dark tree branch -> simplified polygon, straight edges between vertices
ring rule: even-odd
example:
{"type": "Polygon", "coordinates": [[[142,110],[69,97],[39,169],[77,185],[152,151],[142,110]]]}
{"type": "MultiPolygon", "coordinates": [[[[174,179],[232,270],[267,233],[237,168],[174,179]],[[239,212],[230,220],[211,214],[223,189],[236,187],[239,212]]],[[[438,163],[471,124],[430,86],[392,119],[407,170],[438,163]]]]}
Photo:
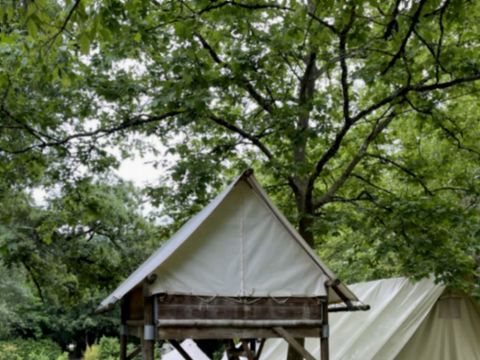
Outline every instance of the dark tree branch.
{"type": "MultiPolygon", "coordinates": [[[[309,179],[309,186],[313,191],[313,187],[316,180],[320,175],[326,165],[336,154],[339,150],[343,140],[346,135],[350,129],[356,121],[352,121],[348,122],[345,122],[341,129],[337,134],[331,146],[323,154],[318,161],[316,165],[314,170],[309,179]]],[[[391,110],[390,106],[380,117],[380,119],[384,117],[391,110]]]]}
{"type": "Polygon", "coordinates": [[[445,187],[441,187],[430,190],[434,193],[444,191],[451,191],[456,192],[471,193],[471,189],[465,188],[456,187],[448,186],[443,186],[445,187]]]}
{"type": "Polygon", "coordinates": [[[352,173],[350,177],[355,178],[376,189],[386,193],[393,196],[397,196],[394,193],[387,189],[381,187],[364,178],[364,177],[358,174],[354,173],[352,173]]]}
{"type": "Polygon", "coordinates": [[[439,78],[439,68],[441,68],[444,72],[449,73],[450,73],[442,64],[440,61],[439,56],[440,49],[435,50],[432,45],[431,45],[421,36],[417,30],[414,30],[414,33],[418,38],[425,46],[428,50],[434,59],[435,63],[435,72],[436,82],[438,83],[440,79],[439,78]]]}
{"type": "Polygon", "coordinates": [[[392,36],[394,31],[398,31],[398,26],[397,17],[399,13],[399,8],[402,1],[403,0],[396,0],[390,18],[390,20],[385,30],[384,36],[383,36],[385,40],[387,40],[392,36]]]}
{"type": "MultiPolygon", "coordinates": [[[[259,137],[251,134],[237,126],[220,117],[219,117],[212,114],[208,116],[210,120],[226,129],[231,131],[239,135],[243,138],[249,141],[259,149],[268,159],[272,164],[274,166],[278,169],[278,168],[275,162],[275,159],[272,153],[260,139],[259,137]]],[[[285,175],[290,187],[291,187],[295,194],[298,194],[299,189],[293,178],[290,176],[285,175]]]]}
{"type": "Polygon", "coordinates": [[[431,116],[434,121],[446,135],[448,137],[452,139],[455,143],[458,149],[467,151],[478,156],[480,156],[480,151],[464,145],[462,142],[454,132],[448,128],[438,120],[435,117],[431,116]]]}
{"type": "Polygon", "coordinates": [[[341,129],[337,134],[332,144],[328,149],[321,157],[317,163],[313,173],[310,177],[309,182],[309,186],[313,187],[315,181],[323,170],[325,166],[331,158],[333,158],[338,151],[344,138],[352,125],[352,123],[345,123],[341,129]]]}
{"type": "Polygon", "coordinates": [[[418,107],[407,97],[405,97],[406,102],[410,105],[411,108],[420,113],[430,116],[434,123],[445,133],[447,137],[453,139],[458,149],[464,150],[474,154],[480,156],[480,151],[469,147],[465,146],[455,133],[455,132],[451,130],[447,127],[437,118],[432,110],[428,109],[422,109],[418,107]]]}
{"type": "Polygon", "coordinates": [[[373,158],[374,158],[385,164],[389,164],[392,165],[405,173],[416,180],[421,186],[424,190],[424,192],[428,195],[433,196],[434,194],[427,186],[421,177],[416,174],[411,170],[395,161],[391,159],[378,154],[368,153],[366,153],[366,156],[373,158]]]}
{"type": "Polygon", "coordinates": [[[426,80],[425,80],[413,85],[407,85],[398,89],[389,95],[382,99],[376,103],[363,110],[362,110],[352,117],[352,122],[354,123],[382,107],[387,104],[391,103],[399,99],[403,99],[408,93],[413,92],[421,93],[449,88],[458,85],[479,80],[480,78],[480,73],[478,73],[467,77],[459,78],[449,81],[444,82],[425,85],[426,80]]]}
{"type": "Polygon", "coordinates": [[[77,133],[67,136],[62,139],[58,139],[46,142],[45,141],[38,144],[34,144],[25,148],[14,150],[10,150],[2,149],[2,151],[13,154],[24,153],[34,149],[41,149],[49,147],[62,146],[75,139],[101,136],[105,136],[124,130],[156,122],[184,113],[186,111],[172,111],[161,115],[155,116],[147,116],[141,115],[127,120],[119,124],[119,125],[108,128],[99,128],[95,130],[77,133]]]}
{"type": "Polygon", "coordinates": [[[302,105],[306,104],[312,98],[314,90],[316,77],[316,53],[311,51],[306,62],[306,67],[303,75],[300,81],[299,100],[299,104],[302,105]]]}
{"type": "Polygon", "coordinates": [[[408,29],[407,33],[403,39],[399,49],[395,55],[390,61],[387,65],[385,69],[381,73],[381,75],[385,75],[395,64],[405,50],[407,44],[417,24],[418,24],[421,12],[427,0],[420,0],[420,1],[414,14],[413,14],[409,29],[408,29]]]}
{"type": "Polygon", "coordinates": [[[440,59],[441,52],[443,43],[444,31],[444,27],[443,20],[445,12],[450,3],[450,0],[445,0],[444,4],[443,5],[440,10],[439,21],[439,26],[440,32],[437,49],[436,56],[437,59],[440,59]]]}
{"type": "MultiPolygon", "coordinates": [[[[337,196],[333,196],[331,200],[331,202],[339,202],[344,203],[355,204],[361,201],[366,201],[373,204],[378,208],[385,210],[389,212],[393,212],[391,208],[383,205],[378,202],[377,201],[374,196],[367,191],[366,190],[362,190],[356,197],[352,198],[345,198],[337,196]]],[[[361,209],[365,210],[367,209],[363,208],[361,209]]]]}
{"type": "Polygon", "coordinates": [[[338,30],[333,26],[335,25],[330,24],[326,21],[322,19],[310,11],[308,11],[308,16],[315,20],[317,22],[324,27],[331,31],[332,33],[337,34],[338,34],[338,30]]]}
{"type": "MultiPolygon", "coordinates": [[[[240,76],[239,79],[241,83],[246,90],[249,94],[257,103],[260,106],[267,112],[272,113],[273,111],[272,102],[266,99],[263,95],[258,92],[248,79],[243,76],[240,76]]],[[[200,42],[203,47],[208,51],[210,56],[214,62],[223,67],[227,69],[231,70],[226,62],[224,62],[210,44],[206,40],[205,38],[198,33],[193,34],[200,42]]]]}
{"type": "Polygon", "coordinates": [[[263,10],[267,9],[284,10],[292,10],[290,7],[284,6],[276,4],[256,3],[242,3],[231,0],[229,1],[225,1],[217,3],[215,2],[207,6],[196,13],[197,15],[201,15],[207,12],[214,10],[219,9],[226,6],[233,6],[242,8],[250,10],[263,10]]]}
{"type": "Polygon", "coordinates": [[[21,261],[31,278],[36,288],[41,301],[43,304],[45,301],[44,294],[36,275],[33,270],[28,264],[26,261],[22,260],[21,261]]]}
{"type": "Polygon", "coordinates": [[[341,73],[341,82],[343,101],[343,108],[344,120],[346,123],[350,123],[350,99],[349,94],[348,73],[348,69],[346,59],[347,54],[346,49],[346,43],[348,34],[353,24],[355,16],[355,8],[353,5],[351,12],[350,18],[348,23],[345,27],[340,33],[339,38],[339,53],[341,73]]]}
{"type": "Polygon", "coordinates": [[[393,111],[382,120],[380,119],[378,120],[369,135],[362,144],[357,152],[347,166],[343,172],[331,186],[320,198],[315,201],[314,206],[316,209],[322,206],[331,201],[332,198],[339,189],[347,180],[357,165],[362,159],[365,155],[368,148],[372,141],[374,141],[379,134],[387,127],[396,115],[397,114],[393,111]]]}
{"type": "Polygon", "coordinates": [[[65,31],[68,24],[76,9],[79,5],[81,1],[82,0],[75,0],[63,23],[58,31],[49,39],[45,42],[45,46],[46,45],[53,43],[61,33],[65,31]]]}
{"type": "Polygon", "coordinates": [[[269,160],[275,159],[270,151],[263,143],[258,137],[251,134],[237,126],[229,122],[224,119],[214,115],[209,115],[208,118],[217,124],[233,132],[238,134],[242,137],[248,140],[258,148],[259,148],[269,160]]]}

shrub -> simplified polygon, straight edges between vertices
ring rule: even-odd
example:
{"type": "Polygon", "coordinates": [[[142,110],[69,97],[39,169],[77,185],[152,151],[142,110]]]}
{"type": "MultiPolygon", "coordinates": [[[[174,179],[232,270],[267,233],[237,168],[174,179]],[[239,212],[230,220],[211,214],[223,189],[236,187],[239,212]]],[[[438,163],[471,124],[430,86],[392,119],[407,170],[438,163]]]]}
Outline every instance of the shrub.
{"type": "Polygon", "coordinates": [[[47,339],[38,340],[28,339],[12,339],[14,340],[2,341],[0,343],[0,360],[63,360],[68,358],[67,354],[62,352],[60,346],[52,341],[47,339]]]}
{"type": "Polygon", "coordinates": [[[99,346],[95,344],[91,345],[92,346],[87,345],[87,347],[83,355],[83,360],[99,360],[99,346]]]}
{"type": "Polygon", "coordinates": [[[116,360],[119,358],[120,348],[119,342],[117,338],[103,336],[100,340],[98,345],[99,347],[99,360],[116,360]]]}

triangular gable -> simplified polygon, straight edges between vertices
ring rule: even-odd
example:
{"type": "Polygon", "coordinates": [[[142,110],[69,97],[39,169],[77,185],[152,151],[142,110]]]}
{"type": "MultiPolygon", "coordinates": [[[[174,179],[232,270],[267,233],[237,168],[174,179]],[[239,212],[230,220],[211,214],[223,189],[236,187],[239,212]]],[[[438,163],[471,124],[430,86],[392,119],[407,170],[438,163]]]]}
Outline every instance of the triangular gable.
{"type": "MultiPolygon", "coordinates": [[[[324,280],[334,280],[335,276],[316,256],[297,232],[273,204],[250,172],[245,172],[240,176],[206,207],[189,221],[166,243],[158,250],[133,273],[108,297],[101,303],[98,310],[104,310],[121,298],[151,274],[157,275],[156,281],[150,285],[151,293],[180,293],[200,295],[245,296],[325,296],[324,280]]],[[[351,301],[358,300],[345,286],[341,285],[337,288],[343,297],[351,301]]],[[[330,292],[330,302],[337,302],[341,299],[336,293],[330,292]]]]}
{"type": "Polygon", "coordinates": [[[151,293],[192,294],[207,296],[228,296],[232,297],[245,296],[326,296],[324,282],[329,278],[318,267],[308,254],[291,236],[285,227],[273,214],[263,201],[252,189],[247,182],[240,181],[204,223],[203,222],[183,245],[156,269],[157,280],[150,286],[151,293]]]}

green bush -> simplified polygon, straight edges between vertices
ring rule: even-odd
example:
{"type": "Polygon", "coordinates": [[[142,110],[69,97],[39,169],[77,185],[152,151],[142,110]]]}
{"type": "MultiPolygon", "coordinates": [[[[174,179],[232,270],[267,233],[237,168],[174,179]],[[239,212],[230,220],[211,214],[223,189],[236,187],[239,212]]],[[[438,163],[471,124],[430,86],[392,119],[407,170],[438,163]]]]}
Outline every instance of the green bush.
{"type": "Polygon", "coordinates": [[[83,355],[83,360],[99,360],[99,346],[95,344],[94,344],[90,346],[87,345],[87,347],[83,355]]]}
{"type": "Polygon", "coordinates": [[[15,340],[1,341],[0,344],[0,360],[63,360],[68,359],[68,355],[66,353],[62,353],[60,346],[52,341],[45,339],[41,340],[25,339],[13,339],[15,340]]]}
{"type": "MultiPolygon", "coordinates": [[[[88,346],[86,350],[83,355],[83,360],[115,360],[119,359],[120,347],[118,338],[113,337],[109,337],[103,336],[97,344],[93,344],[92,346],[88,346]]],[[[131,353],[136,347],[135,345],[130,343],[127,348],[127,353],[131,353]]],[[[156,359],[160,357],[159,350],[158,346],[155,346],[155,357],[156,359]]],[[[131,360],[141,360],[141,353],[135,357],[131,360]]]]}
{"type": "Polygon", "coordinates": [[[103,336],[100,340],[98,345],[99,347],[99,360],[117,360],[119,357],[120,350],[119,341],[117,338],[111,337],[107,337],[103,336]]]}

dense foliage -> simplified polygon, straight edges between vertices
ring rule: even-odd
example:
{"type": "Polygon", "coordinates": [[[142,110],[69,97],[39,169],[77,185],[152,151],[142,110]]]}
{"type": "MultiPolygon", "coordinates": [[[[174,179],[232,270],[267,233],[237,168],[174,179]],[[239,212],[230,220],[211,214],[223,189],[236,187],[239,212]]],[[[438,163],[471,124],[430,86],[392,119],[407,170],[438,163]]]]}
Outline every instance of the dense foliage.
{"type": "Polygon", "coordinates": [[[67,360],[68,356],[67,353],[62,352],[59,346],[53,342],[48,340],[32,341],[34,340],[16,340],[12,341],[0,341],[0,360],[67,360]]]}
{"type": "Polygon", "coordinates": [[[480,241],[479,193],[480,189],[478,100],[480,3],[463,0],[328,1],[266,0],[207,1],[86,0],[23,0],[0,8],[0,160],[1,218],[0,253],[6,266],[20,266],[44,302],[82,298],[84,305],[116,282],[171,231],[142,218],[138,210],[145,199],[158,206],[175,228],[208,201],[228,179],[245,167],[252,167],[266,188],[308,241],[343,279],[352,281],[396,275],[419,277],[432,273],[449,285],[474,293],[479,291],[480,241]],[[157,165],[164,170],[162,180],[145,188],[141,194],[114,178],[110,171],[135,152],[156,154],[157,165]],[[28,195],[33,188],[43,188],[50,194],[47,206],[35,207],[28,195]]]}

